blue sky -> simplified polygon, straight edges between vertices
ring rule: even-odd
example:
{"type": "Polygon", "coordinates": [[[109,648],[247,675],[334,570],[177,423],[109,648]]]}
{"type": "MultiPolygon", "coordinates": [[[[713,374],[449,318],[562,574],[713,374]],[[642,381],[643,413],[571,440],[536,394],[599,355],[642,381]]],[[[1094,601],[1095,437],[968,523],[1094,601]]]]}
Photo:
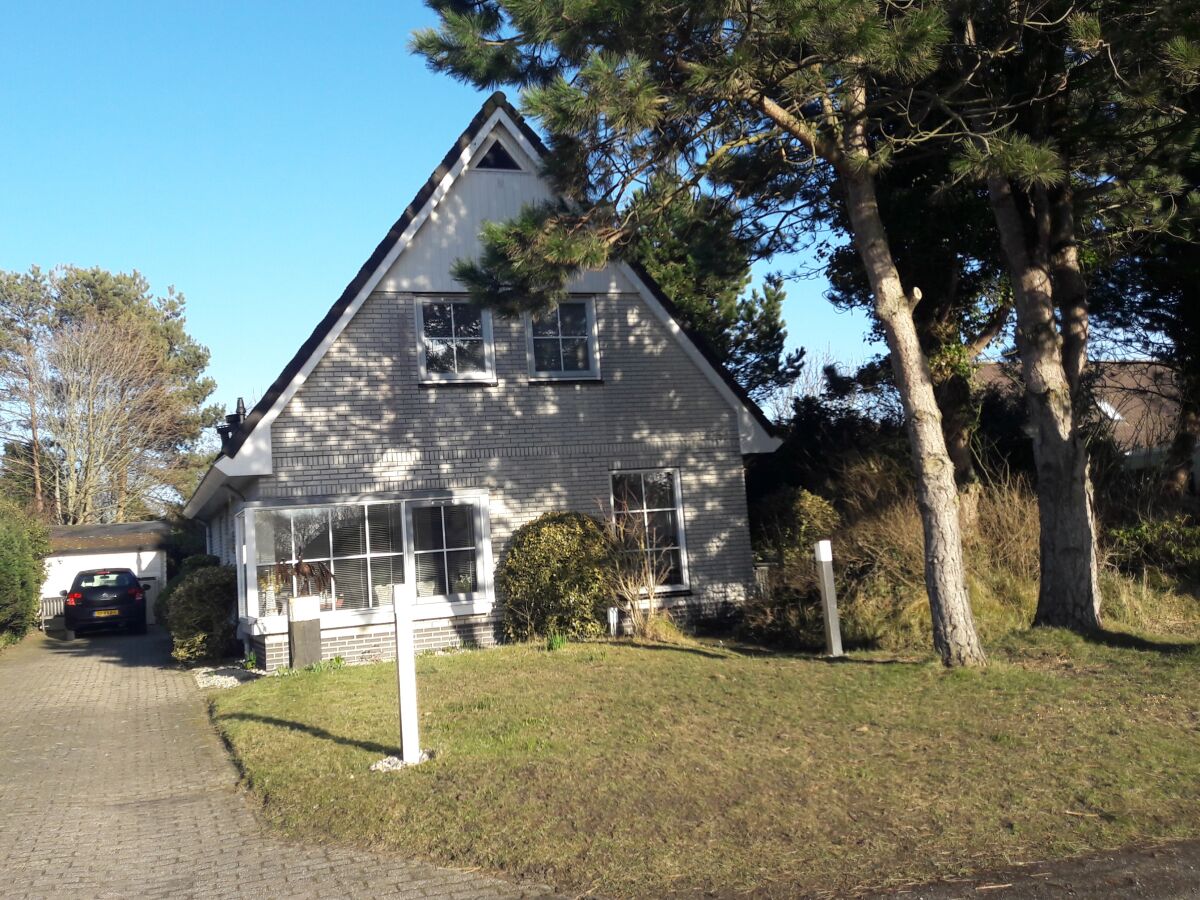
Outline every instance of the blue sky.
{"type": "MultiPolygon", "coordinates": [[[[218,381],[217,401],[231,407],[237,395],[260,396],[334,301],[487,96],[430,71],[406,50],[409,34],[434,19],[416,0],[372,4],[232,3],[181,4],[36,2],[6,4],[6,52],[0,56],[0,114],[6,131],[0,145],[0,268],[14,270],[65,263],[144,272],[157,292],[173,285],[187,296],[189,330],[213,352],[210,372],[218,381]]],[[[790,342],[852,361],[869,357],[863,318],[838,313],[823,298],[821,281],[792,282],[786,312],[790,342]]]]}

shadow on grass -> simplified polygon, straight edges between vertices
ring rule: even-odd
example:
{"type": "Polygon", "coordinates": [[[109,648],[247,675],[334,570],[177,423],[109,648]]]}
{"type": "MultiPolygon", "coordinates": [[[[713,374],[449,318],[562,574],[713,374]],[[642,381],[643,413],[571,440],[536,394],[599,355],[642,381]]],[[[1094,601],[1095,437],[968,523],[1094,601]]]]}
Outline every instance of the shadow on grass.
{"type": "Polygon", "coordinates": [[[302,732],[317,738],[379,754],[383,756],[394,755],[398,749],[394,746],[388,746],[369,741],[358,740],[333,734],[321,728],[303,723],[259,714],[235,712],[218,714],[215,718],[218,722],[229,720],[247,721],[302,732]]]}
{"type": "Polygon", "coordinates": [[[601,640],[595,642],[602,645],[629,649],[656,651],[672,651],[682,653],[687,653],[713,659],[728,659],[738,654],[732,648],[728,650],[711,649],[700,645],[657,643],[646,642],[631,640],[601,640]]]}
{"type": "Polygon", "coordinates": [[[1162,641],[1155,640],[1128,633],[1106,629],[1081,634],[1082,638],[1088,642],[1119,649],[1129,649],[1147,652],[1156,652],[1164,654],[1177,654],[1191,652],[1200,648],[1200,642],[1162,641]]]}

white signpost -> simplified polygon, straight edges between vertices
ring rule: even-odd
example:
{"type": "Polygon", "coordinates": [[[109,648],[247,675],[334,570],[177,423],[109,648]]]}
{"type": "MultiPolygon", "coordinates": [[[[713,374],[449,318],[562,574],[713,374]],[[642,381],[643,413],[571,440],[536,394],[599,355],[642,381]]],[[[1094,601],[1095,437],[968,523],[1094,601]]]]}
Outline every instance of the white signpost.
{"type": "Polygon", "coordinates": [[[395,635],[401,747],[400,761],[405,765],[414,765],[422,761],[419,739],[419,727],[415,669],[415,653],[412,611],[415,591],[409,583],[393,585],[393,605],[395,616],[395,635]]]}
{"type": "Polygon", "coordinates": [[[840,657],[844,655],[841,640],[832,561],[832,548],[830,540],[823,540],[816,543],[814,547],[818,578],[821,593],[827,654],[831,657],[840,657]]]}

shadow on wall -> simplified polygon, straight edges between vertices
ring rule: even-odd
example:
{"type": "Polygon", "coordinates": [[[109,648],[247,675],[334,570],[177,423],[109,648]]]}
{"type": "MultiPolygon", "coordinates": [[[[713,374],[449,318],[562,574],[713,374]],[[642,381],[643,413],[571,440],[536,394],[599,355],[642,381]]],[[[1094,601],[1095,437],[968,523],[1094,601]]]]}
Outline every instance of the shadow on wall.
{"type": "Polygon", "coordinates": [[[413,301],[398,294],[376,293],[366,302],[272,427],[276,473],[244,488],[248,500],[334,499],[340,495],[397,494],[455,489],[487,489],[490,493],[494,565],[502,561],[513,531],[545,511],[570,509],[596,516],[609,503],[609,466],[628,468],[678,467],[682,473],[683,522],[695,595],[728,596],[745,589],[751,562],[736,414],[644,303],[627,294],[596,298],[602,381],[530,383],[522,319],[494,317],[497,383],[419,385],[413,301]]]}

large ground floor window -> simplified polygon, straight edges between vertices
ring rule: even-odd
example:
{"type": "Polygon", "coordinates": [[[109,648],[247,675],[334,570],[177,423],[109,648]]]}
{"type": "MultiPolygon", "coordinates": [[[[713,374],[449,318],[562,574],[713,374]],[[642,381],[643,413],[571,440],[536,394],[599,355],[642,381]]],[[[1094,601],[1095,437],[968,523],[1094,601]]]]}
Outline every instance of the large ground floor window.
{"type": "Polygon", "coordinates": [[[486,499],[480,498],[392,501],[247,509],[241,533],[246,544],[237,557],[246,563],[239,574],[240,610],[259,615],[286,614],[289,597],[318,596],[323,611],[362,610],[391,604],[393,586],[406,582],[406,572],[415,572],[417,599],[464,600],[480,591],[483,545],[480,535],[486,532],[486,499]]]}
{"type": "Polygon", "coordinates": [[[678,470],[672,469],[615,471],[611,474],[612,504],[614,523],[618,537],[625,545],[626,553],[643,555],[664,590],[688,588],[687,557],[683,526],[683,513],[678,470]]]}

